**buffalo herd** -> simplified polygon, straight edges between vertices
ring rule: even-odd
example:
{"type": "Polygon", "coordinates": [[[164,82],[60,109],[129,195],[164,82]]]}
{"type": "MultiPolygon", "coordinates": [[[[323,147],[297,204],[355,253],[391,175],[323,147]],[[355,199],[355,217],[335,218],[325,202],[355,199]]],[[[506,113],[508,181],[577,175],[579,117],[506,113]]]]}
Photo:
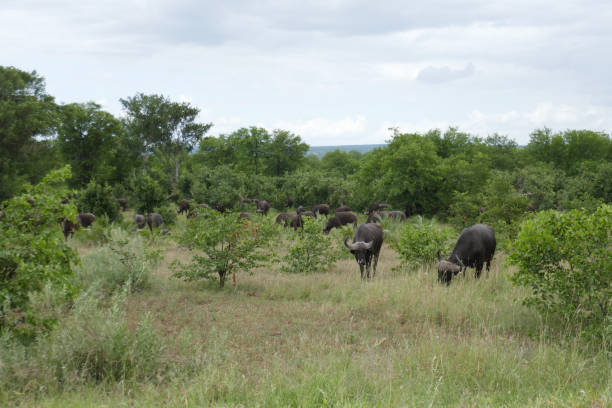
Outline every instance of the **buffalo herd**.
{"type": "MultiPolygon", "coordinates": [[[[280,213],[276,218],[275,223],[295,230],[304,228],[304,217],[316,218],[323,215],[328,219],[322,234],[329,234],[332,229],[352,224],[355,230],[352,243],[348,244],[348,237],[344,240],[345,245],[354,256],[359,266],[362,280],[374,278],[383,240],[383,230],[379,222],[386,218],[401,222],[407,220],[405,211],[383,210],[389,206],[384,203],[373,203],[364,214],[368,215],[367,222],[359,225],[357,214],[344,205],[332,210],[328,204],[316,204],[309,210],[300,205],[294,213],[280,213]]],[[[485,264],[488,272],[496,247],[495,235],[492,227],[484,224],[477,224],[462,231],[448,259],[442,259],[438,250],[438,282],[449,285],[453,277],[461,272],[465,273],[466,267],[475,268],[475,277],[479,278],[485,264]]],[[[61,228],[66,240],[80,227],[87,228],[97,219],[93,213],[79,213],[75,222],[65,218],[61,220],[61,228]]],[[[224,213],[230,208],[224,205],[191,204],[188,200],[182,199],[178,204],[177,212],[189,218],[197,217],[203,209],[211,208],[224,213]]],[[[150,231],[163,225],[164,221],[161,214],[153,212],[145,215],[135,214],[134,221],[138,229],[148,226],[150,231]]],[[[271,206],[268,200],[243,198],[241,204],[256,204],[256,214],[267,216],[271,206]]],[[[128,204],[126,199],[117,199],[122,211],[126,210],[128,204]]],[[[240,212],[239,217],[245,219],[251,218],[250,212],[240,212]]],[[[293,204],[295,199],[291,198],[286,202],[293,204]]]]}

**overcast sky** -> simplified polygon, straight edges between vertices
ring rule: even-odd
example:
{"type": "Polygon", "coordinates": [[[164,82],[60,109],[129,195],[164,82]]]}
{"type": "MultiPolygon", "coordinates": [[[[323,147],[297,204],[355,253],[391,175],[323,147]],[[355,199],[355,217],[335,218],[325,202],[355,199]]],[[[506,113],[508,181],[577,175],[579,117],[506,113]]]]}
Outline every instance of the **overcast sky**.
{"type": "Polygon", "coordinates": [[[483,137],[496,132],[526,144],[532,130],[546,126],[558,131],[574,127],[612,132],[612,2],[608,0],[561,0],[353,1],[331,0],[310,1],[82,0],[0,0],[0,64],[39,73],[46,78],[47,91],[63,103],[96,101],[113,114],[121,114],[120,100],[138,92],[163,94],[177,101],[188,101],[201,109],[200,121],[213,123],[212,136],[252,125],[292,130],[311,145],[369,144],[389,140],[389,126],[409,132],[456,126],[461,130],[483,137]]]}

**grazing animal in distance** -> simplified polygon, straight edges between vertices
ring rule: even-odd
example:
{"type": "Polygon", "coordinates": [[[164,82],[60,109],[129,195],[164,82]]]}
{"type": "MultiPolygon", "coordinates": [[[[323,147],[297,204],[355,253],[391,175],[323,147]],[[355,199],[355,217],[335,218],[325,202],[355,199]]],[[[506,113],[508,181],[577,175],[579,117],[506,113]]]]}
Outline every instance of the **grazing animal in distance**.
{"type": "Polygon", "coordinates": [[[280,213],[277,217],[275,221],[276,224],[285,224],[285,220],[292,214],[286,213],[280,213]]]}
{"type": "Polygon", "coordinates": [[[152,233],[153,227],[160,227],[163,223],[163,217],[158,213],[151,213],[147,215],[147,225],[152,233]]]}
{"type": "Polygon", "coordinates": [[[406,221],[406,214],[402,211],[377,211],[372,213],[368,216],[367,223],[376,223],[380,220],[384,218],[390,218],[399,221],[406,221]]]}
{"type": "Polygon", "coordinates": [[[352,245],[347,243],[348,237],[343,241],[345,245],[355,257],[356,260],[359,265],[361,274],[361,280],[365,278],[370,279],[370,267],[373,260],[374,262],[372,270],[372,279],[375,275],[376,269],[379,256],[383,241],[383,233],[381,225],[370,223],[366,223],[360,225],[355,232],[352,245]],[[366,273],[364,274],[364,268],[366,273]]]}
{"type": "Polygon", "coordinates": [[[290,208],[293,207],[295,201],[293,197],[288,197],[286,203],[286,208],[290,208]]]}
{"type": "Polygon", "coordinates": [[[346,212],[351,211],[349,207],[344,205],[334,209],[335,214],[337,212],[346,212]]]}
{"type": "Polygon", "coordinates": [[[344,225],[351,223],[353,223],[356,228],[358,220],[356,214],[352,212],[337,212],[333,217],[329,218],[326,226],[322,233],[327,234],[334,228],[339,228],[344,225]]]}
{"type": "Polygon", "coordinates": [[[91,213],[81,213],[77,216],[77,220],[78,224],[84,228],[88,228],[96,219],[95,215],[91,213]]]}
{"type": "Polygon", "coordinates": [[[179,207],[179,208],[177,211],[178,214],[182,214],[184,213],[188,214],[191,208],[190,202],[188,200],[184,199],[180,202],[179,207]]]}
{"type": "Polygon", "coordinates": [[[284,225],[285,227],[289,226],[291,227],[295,230],[297,230],[297,228],[302,228],[303,230],[303,220],[300,214],[288,214],[288,216],[285,220],[285,224],[284,225]]]}
{"type": "Polygon", "coordinates": [[[120,198],[116,200],[119,204],[121,208],[122,212],[124,212],[126,211],[128,202],[127,199],[123,198],[120,198]]]}
{"type": "Polygon", "coordinates": [[[312,207],[312,212],[315,214],[325,215],[327,217],[331,210],[329,205],[327,204],[318,204],[312,207]]]}
{"type": "Polygon", "coordinates": [[[371,205],[366,213],[366,215],[372,214],[372,213],[383,209],[389,206],[388,204],[384,203],[376,203],[371,205]]]}
{"type": "Polygon", "coordinates": [[[65,242],[66,240],[67,242],[68,236],[72,237],[78,227],[78,222],[73,222],[70,220],[66,218],[64,218],[61,222],[62,231],[65,238],[65,242]]]}
{"type": "Polygon", "coordinates": [[[317,218],[316,213],[315,213],[311,211],[306,211],[303,206],[299,206],[296,211],[299,215],[311,217],[313,218],[317,218]]]}
{"type": "Polygon", "coordinates": [[[483,266],[486,262],[487,273],[490,269],[490,264],[495,252],[496,246],[496,241],[493,228],[484,224],[476,224],[463,230],[460,235],[450,256],[445,261],[441,257],[438,250],[438,282],[443,283],[450,284],[452,277],[468,267],[474,267],[476,270],[475,274],[476,278],[480,277],[483,266]]]}
{"type": "Polygon", "coordinates": [[[265,216],[267,216],[268,212],[270,208],[270,203],[266,200],[260,200],[256,199],[255,201],[257,205],[257,209],[256,212],[261,214],[265,216]]]}
{"type": "Polygon", "coordinates": [[[250,218],[250,214],[247,212],[241,212],[239,216],[239,218],[244,219],[248,219],[250,218]]]}
{"type": "Polygon", "coordinates": [[[136,224],[138,228],[139,229],[141,229],[145,227],[146,221],[145,216],[141,214],[137,214],[134,218],[136,224]]]}

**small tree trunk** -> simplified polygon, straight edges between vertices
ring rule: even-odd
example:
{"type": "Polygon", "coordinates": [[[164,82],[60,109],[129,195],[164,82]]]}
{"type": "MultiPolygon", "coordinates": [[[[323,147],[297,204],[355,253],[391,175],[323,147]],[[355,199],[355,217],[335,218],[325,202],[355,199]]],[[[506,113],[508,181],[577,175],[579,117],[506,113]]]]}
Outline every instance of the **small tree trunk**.
{"type": "Polygon", "coordinates": [[[220,281],[220,287],[224,287],[225,281],[226,272],[224,271],[220,271],[218,272],[220,281]]]}

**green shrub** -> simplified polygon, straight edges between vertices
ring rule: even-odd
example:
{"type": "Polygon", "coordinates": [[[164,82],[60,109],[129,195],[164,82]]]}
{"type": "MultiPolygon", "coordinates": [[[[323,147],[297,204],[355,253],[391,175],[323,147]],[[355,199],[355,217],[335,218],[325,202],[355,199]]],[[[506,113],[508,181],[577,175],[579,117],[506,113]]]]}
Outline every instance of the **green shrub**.
{"type": "Polygon", "coordinates": [[[155,208],[160,206],[165,201],[165,195],[163,190],[156,181],[146,174],[141,174],[143,175],[133,177],[131,180],[131,187],[137,200],[137,206],[136,206],[138,213],[143,214],[154,212],[155,208]]]}
{"type": "Polygon", "coordinates": [[[84,190],[81,191],[77,199],[77,206],[80,212],[90,212],[99,217],[106,215],[111,222],[117,220],[120,216],[120,206],[113,194],[111,187],[107,185],[103,185],[99,184],[94,181],[91,181],[84,190]]]}
{"type": "Polygon", "coordinates": [[[0,297],[0,326],[19,327],[23,322],[24,315],[13,311],[27,312],[30,293],[41,291],[47,283],[62,288],[68,293],[72,293],[70,278],[72,274],[72,264],[77,261],[76,254],[65,243],[57,221],[65,217],[74,219],[76,215],[76,208],[70,204],[62,204],[63,198],[67,197],[69,193],[64,183],[71,176],[69,166],[48,173],[37,186],[28,186],[25,193],[3,203],[4,216],[0,221],[0,297]]]}
{"type": "Polygon", "coordinates": [[[173,276],[190,281],[205,279],[216,279],[215,273],[219,276],[220,287],[224,286],[225,280],[229,274],[239,271],[251,272],[255,268],[273,260],[269,253],[264,250],[269,246],[270,240],[276,230],[274,224],[267,217],[257,217],[253,220],[240,219],[236,213],[223,214],[213,210],[204,210],[198,217],[188,220],[183,233],[179,238],[180,243],[190,249],[195,251],[192,263],[187,265],[177,262],[173,263],[174,272],[173,276]]]}
{"type": "Polygon", "coordinates": [[[327,236],[322,233],[323,227],[314,220],[308,217],[303,217],[304,225],[303,230],[297,230],[288,253],[283,259],[284,263],[282,267],[282,272],[293,273],[309,273],[324,272],[334,264],[338,258],[338,254],[336,250],[331,237],[327,236]]]}
{"type": "Polygon", "coordinates": [[[449,252],[452,244],[453,231],[449,228],[438,225],[433,222],[426,222],[419,216],[417,224],[407,223],[403,227],[395,241],[391,241],[391,245],[399,254],[403,262],[410,265],[420,265],[432,262],[437,260],[437,253],[439,250],[443,253],[449,252]]]}
{"type": "MultiPolygon", "coordinates": [[[[165,225],[175,225],[177,218],[177,210],[174,204],[170,202],[167,202],[154,208],[154,212],[159,213],[162,217],[165,225]]],[[[194,205],[192,203],[192,208],[194,205]]]]}
{"type": "Polygon", "coordinates": [[[75,268],[75,282],[79,287],[87,289],[94,288],[104,294],[109,295],[126,285],[133,291],[141,290],[149,286],[152,271],[159,261],[159,252],[145,249],[141,235],[128,236],[126,232],[118,228],[111,228],[106,234],[108,242],[105,246],[90,252],[83,256],[80,265],[75,268]]]}
{"type": "Polygon", "coordinates": [[[508,260],[512,264],[518,266],[518,270],[511,278],[514,284],[528,287],[534,291],[532,295],[524,299],[524,303],[535,307],[542,312],[551,312],[578,326],[582,325],[588,333],[598,333],[609,332],[612,312],[612,221],[612,205],[603,205],[593,215],[577,209],[564,214],[551,210],[539,213],[531,219],[523,223],[508,260]]]}

